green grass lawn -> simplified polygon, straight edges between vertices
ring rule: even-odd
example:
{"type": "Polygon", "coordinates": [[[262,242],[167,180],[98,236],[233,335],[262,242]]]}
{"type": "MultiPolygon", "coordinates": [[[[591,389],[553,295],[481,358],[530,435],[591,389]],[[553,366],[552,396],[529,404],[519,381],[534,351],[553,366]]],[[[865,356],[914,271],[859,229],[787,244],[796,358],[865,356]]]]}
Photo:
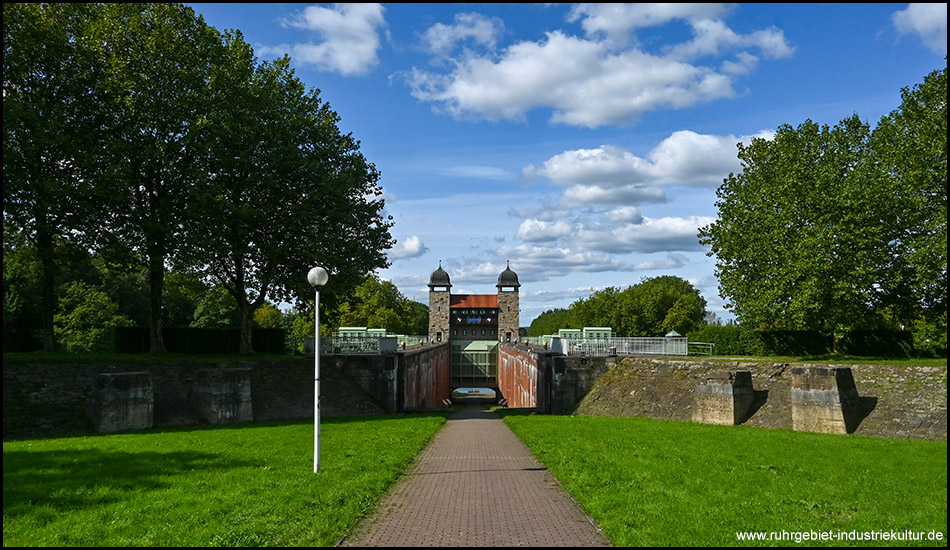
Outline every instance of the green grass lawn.
{"type": "MultiPolygon", "coordinates": [[[[718,426],[648,419],[521,415],[502,412],[507,423],[601,527],[615,546],[738,546],[737,532],[857,532],[885,531],[942,532],[943,540],[933,545],[947,546],[947,442],[816,434],[735,426],[718,426]]],[[[794,539],[770,543],[761,541],[753,545],[797,546],[794,539]]],[[[831,545],[853,545],[861,543],[842,541],[831,545]]],[[[871,541],[869,545],[895,544],[884,541],[871,541]]],[[[929,544],[926,539],[909,545],[929,544]]]]}
{"type": "Polygon", "coordinates": [[[3,442],[3,546],[333,546],[368,513],[445,420],[445,415],[410,415],[406,416],[323,420],[321,424],[321,472],[313,474],[313,424],[304,422],[193,428],[114,435],[3,442]]]}
{"type": "MultiPolygon", "coordinates": [[[[307,421],[177,429],[139,433],[3,442],[3,546],[333,546],[371,510],[445,420],[443,415],[401,416],[323,420],[321,427],[321,473],[313,474],[313,426],[307,421]]],[[[506,421],[601,527],[615,546],[692,546],[739,545],[736,532],[938,532],[947,533],[947,443],[801,433],[792,431],[704,425],[648,419],[522,415],[503,410],[506,421]]],[[[770,544],[797,545],[792,539],[770,544]]]]}

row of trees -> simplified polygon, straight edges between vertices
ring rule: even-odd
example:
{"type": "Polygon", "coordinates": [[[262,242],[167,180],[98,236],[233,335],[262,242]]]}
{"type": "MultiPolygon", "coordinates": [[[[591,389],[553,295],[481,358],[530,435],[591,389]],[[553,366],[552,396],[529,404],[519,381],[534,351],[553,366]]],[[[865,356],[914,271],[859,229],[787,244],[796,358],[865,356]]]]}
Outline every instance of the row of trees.
{"type": "MultiPolygon", "coordinates": [[[[59,279],[58,306],[54,322],[59,348],[69,352],[107,352],[113,349],[115,328],[131,326],[147,327],[150,319],[150,293],[147,267],[111,264],[102,256],[67,243],[57,249],[59,279]]],[[[351,292],[334,303],[321,305],[321,331],[327,335],[342,326],[366,326],[406,335],[425,335],[428,327],[428,307],[403,296],[393,284],[370,274],[351,292]]],[[[40,299],[42,269],[35,248],[15,242],[23,237],[12,231],[4,241],[3,270],[4,295],[3,342],[5,351],[25,351],[37,349],[41,341],[36,336],[41,327],[40,312],[32,305],[40,299]]],[[[239,329],[242,325],[242,312],[225,286],[210,286],[195,272],[169,271],[165,276],[162,325],[166,327],[184,327],[218,329],[239,329]]],[[[314,330],[313,301],[298,308],[278,308],[276,304],[267,302],[255,310],[252,321],[253,328],[282,329],[286,333],[285,349],[291,352],[303,352],[305,338],[312,338],[314,330]]]]}
{"type": "Polygon", "coordinates": [[[832,127],[807,121],[796,127],[782,125],[773,139],[755,139],[748,145],[738,144],[742,172],[728,176],[718,191],[718,220],[700,230],[700,239],[715,257],[721,292],[740,324],[751,328],[817,330],[838,338],[852,330],[913,329],[917,334],[942,335],[942,348],[946,350],[947,284],[947,93],[946,68],[929,74],[920,85],[903,90],[901,107],[883,118],[874,129],[855,114],[832,127]]]}
{"type": "Polygon", "coordinates": [[[161,336],[168,273],[192,274],[207,287],[224,288],[241,314],[242,352],[252,352],[250,334],[255,311],[268,302],[304,301],[313,296],[304,276],[318,262],[331,271],[331,283],[323,292],[329,306],[359,284],[368,273],[388,265],[384,251],[392,246],[391,219],[384,217],[378,170],[359,153],[359,142],[338,129],[339,116],[295,76],[288,58],[260,63],[238,31],[219,32],[182,4],[8,4],[3,5],[4,254],[9,243],[34,249],[42,274],[40,306],[44,349],[55,349],[54,324],[65,249],[93,250],[104,264],[137,273],[143,267],[147,275],[152,352],[165,351],[161,336]]]}
{"type": "Polygon", "coordinates": [[[569,308],[546,311],[537,317],[529,327],[529,336],[540,336],[557,333],[561,328],[610,327],[619,337],[662,336],[674,330],[683,335],[703,324],[706,316],[706,301],[688,281],[675,276],[662,276],[653,278],[645,278],[639,283],[623,289],[611,287],[596,292],[587,298],[576,301],[569,308]]]}

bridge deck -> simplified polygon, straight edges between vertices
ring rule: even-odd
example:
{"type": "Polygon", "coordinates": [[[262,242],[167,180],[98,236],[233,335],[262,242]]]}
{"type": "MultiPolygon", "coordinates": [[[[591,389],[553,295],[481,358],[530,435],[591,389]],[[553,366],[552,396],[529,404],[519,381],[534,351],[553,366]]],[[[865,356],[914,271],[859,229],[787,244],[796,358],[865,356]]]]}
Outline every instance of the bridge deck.
{"type": "Polygon", "coordinates": [[[470,405],[453,416],[419,456],[407,475],[396,485],[377,511],[359,526],[355,533],[342,542],[341,546],[387,546],[391,547],[438,546],[510,547],[515,546],[557,547],[574,546],[610,546],[599,530],[497,415],[478,405],[470,405]]]}

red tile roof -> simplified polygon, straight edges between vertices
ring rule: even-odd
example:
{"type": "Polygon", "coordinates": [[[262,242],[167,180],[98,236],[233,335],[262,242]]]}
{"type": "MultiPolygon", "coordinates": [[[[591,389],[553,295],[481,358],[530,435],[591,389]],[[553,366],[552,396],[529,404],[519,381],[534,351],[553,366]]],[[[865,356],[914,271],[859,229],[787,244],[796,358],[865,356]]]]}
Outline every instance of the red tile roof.
{"type": "Polygon", "coordinates": [[[498,304],[497,295],[450,295],[450,308],[497,308],[498,304]]]}

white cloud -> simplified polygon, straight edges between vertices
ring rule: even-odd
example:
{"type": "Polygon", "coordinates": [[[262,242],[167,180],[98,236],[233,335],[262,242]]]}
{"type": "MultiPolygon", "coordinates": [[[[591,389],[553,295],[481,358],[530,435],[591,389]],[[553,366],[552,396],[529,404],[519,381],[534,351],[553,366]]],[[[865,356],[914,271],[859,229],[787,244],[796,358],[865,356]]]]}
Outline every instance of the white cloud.
{"type": "Polygon", "coordinates": [[[728,9],[726,4],[652,3],[629,4],[615,3],[601,3],[597,4],[579,4],[573,7],[567,19],[570,23],[579,20],[588,37],[606,36],[614,42],[621,43],[630,38],[635,29],[662,25],[677,19],[702,19],[722,17],[728,9]]]}
{"type": "Polygon", "coordinates": [[[598,148],[565,151],[546,160],[540,169],[530,167],[531,174],[545,177],[553,183],[566,188],[562,193],[562,205],[603,204],[635,205],[649,202],[658,203],[667,202],[662,186],[718,186],[729,173],[738,172],[741,168],[737,153],[738,142],[750,143],[753,137],[769,138],[773,132],[764,131],[754,136],[720,136],[699,134],[691,131],[677,131],[662,141],[642,159],[629,151],[616,146],[604,145],[598,148]]]}
{"type": "Polygon", "coordinates": [[[668,49],[668,54],[673,58],[686,60],[699,58],[705,56],[721,56],[724,52],[747,48],[757,48],[765,57],[775,59],[791,57],[795,49],[787,43],[781,30],[773,28],[758,31],[745,35],[738,34],[727,26],[720,20],[707,20],[693,21],[694,38],[688,42],[675,45],[668,49]]]}
{"type": "Polygon", "coordinates": [[[653,170],[648,161],[637,157],[630,152],[614,146],[604,145],[596,149],[582,149],[566,151],[547,159],[538,173],[556,183],[562,185],[596,185],[604,187],[618,187],[641,182],[651,177],[653,170]]]}
{"type": "Polygon", "coordinates": [[[364,75],[378,64],[377,52],[382,44],[377,30],[385,26],[382,4],[364,3],[333,4],[332,7],[308,6],[294,17],[284,21],[285,25],[311,31],[317,34],[321,41],[316,42],[277,46],[268,46],[261,49],[262,55],[287,52],[298,62],[312,65],[321,70],[337,72],[345,76],[364,75]]]}
{"type": "Polygon", "coordinates": [[[642,223],[642,217],[638,208],[631,206],[624,206],[608,211],[605,215],[606,219],[612,222],[619,223],[623,222],[628,223],[642,223]]]}
{"type": "Polygon", "coordinates": [[[581,272],[588,273],[618,271],[633,271],[633,266],[615,259],[610,254],[589,250],[581,251],[565,247],[545,247],[529,245],[501,246],[497,253],[498,257],[510,262],[511,268],[518,273],[520,283],[542,281],[561,276],[569,272],[581,272]]]}
{"type": "Polygon", "coordinates": [[[575,185],[565,190],[562,194],[562,205],[567,206],[581,206],[589,204],[606,204],[611,205],[626,204],[663,203],[667,201],[666,195],[661,188],[636,185],[630,185],[618,187],[603,187],[595,185],[575,185]]]}
{"type": "Polygon", "coordinates": [[[500,53],[480,56],[469,52],[455,59],[453,72],[444,74],[414,69],[407,77],[413,95],[457,117],[472,117],[493,120],[522,120],[528,111],[537,108],[552,108],[551,122],[591,128],[606,125],[627,125],[635,123],[643,113],[660,109],[676,109],[737,95],[733,87],[734,78],[751,70],[758,58],[745,50],[754,49],[767,58],[787,57],[792,51],[781,31],[770,29],[739,35],[718,19],[726,10],[720,6],[686,5],[657,6],[629,5],[586,5],[573,8],[568,21],[580,20],[588,37],[576,37],[559,30],[548,32],[543,40],[517,42],[500,53]],[[662,52],[651,53],[624,44],[637,27],[666,24],[677,19],[687,20],[693,29],[693,40],[665,47],[662,52]],[[693,58],[724,55],[735,52],[735,60],[723,64],[722,70],[689,62],[693,58]]]}
{"type": "Polygon", "coordinates": [[[697,236],[699,228],[713,222],[714,218],[699,216],[692,216],[687,218],[667,217],[654,219],[644,218],[641,223],[632,223],[605,226],[595,225],[581,228],[569,238],[562,240],[568,247],[614,254],[637,252],[645,253],[669,251],[697,251],[702,249],[697,236]]]}
{"type": "Polygon", "coordinates": [[[569,235],[574,231],[571,225],[563,221],[549,222],[536,219],[526,219],[521,223],[516,232],[516,237],[524,241],[533,242],[539,242],[554,241],[562,237],[569,235]]]}
{"type": "Polygon", "coordinates": [[[457,43],[470,40],[479,45],[493,48],[498,38],[505,28],[503,23],[498,17],[488,17],[475,13],[461,13],[455,15],[454,25],[436,24],[426,30],[422,38],[428,50],[432,53],[442,56],[449,55],[457,43]]]}
{"type": "Polygon", "coordinates": [[[893,21],[898,31],[903,34],[910,34],[919,36],[926,46],[937,54],[947,55],[947,3],[918,3],[909,5],[907,9],[893,13],[893,21]]]}
{"type": "Polygon", "coordinates": [[[516,177],[503,169],[491,166],[475,165],[458,165],[438,170],[441,174],[457,178],[489,179],[490,180],[511,180],[516,177]]]}
{"type": "Polygon", "coordinates": [[[639,262],[634,265],[635,269],[644,271],[651,270],[668,270],[677,269],[687,265],[688,261],[687,257],[681,254],[670,253],[667,254],[665,259],[639,262]]]}
{"type": "Polygon", "coordinates": [[[397,243],[390,253],[392,257],[400,259],[413,258],[421,256],[428,251],[421,239],[417,235],[412,235],[406,239],[397,243]]]}

